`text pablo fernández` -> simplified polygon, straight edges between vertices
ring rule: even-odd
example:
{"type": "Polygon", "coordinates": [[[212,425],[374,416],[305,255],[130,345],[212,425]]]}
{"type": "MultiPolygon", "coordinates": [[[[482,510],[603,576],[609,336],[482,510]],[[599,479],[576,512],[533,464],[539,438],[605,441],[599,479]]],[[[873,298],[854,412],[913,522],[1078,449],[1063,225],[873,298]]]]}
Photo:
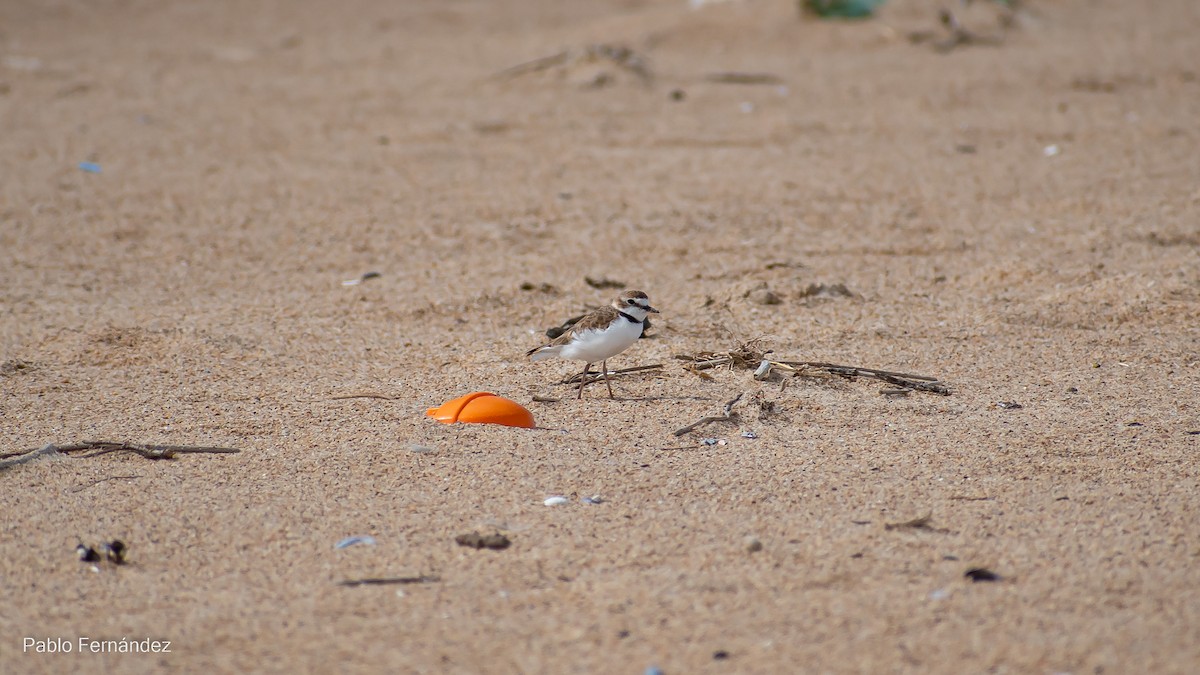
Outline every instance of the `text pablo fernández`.
{"type": "Polygon", "coordinates": [[[83,654],[94,653],[171,653],[171,640],[154,640],[149,638],[138,640],[124,637],[120,639],[95,639],[88,637],[80,637],[76,640],[65,638],[48,638],[40,639],[26,636],[23,640],[23,653],[79,653],[83,654]]]}

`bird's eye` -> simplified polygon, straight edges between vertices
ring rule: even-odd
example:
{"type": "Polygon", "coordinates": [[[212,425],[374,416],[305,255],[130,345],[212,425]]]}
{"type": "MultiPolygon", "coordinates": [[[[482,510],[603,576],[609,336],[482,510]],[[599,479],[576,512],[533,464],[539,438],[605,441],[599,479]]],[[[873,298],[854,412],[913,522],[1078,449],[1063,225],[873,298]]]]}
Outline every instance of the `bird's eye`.
{"type": "Polygon", "coordinates": [[[626,303],[632,306],[637,304],[635,300],[633,299],[628,299],[626,303]]]}

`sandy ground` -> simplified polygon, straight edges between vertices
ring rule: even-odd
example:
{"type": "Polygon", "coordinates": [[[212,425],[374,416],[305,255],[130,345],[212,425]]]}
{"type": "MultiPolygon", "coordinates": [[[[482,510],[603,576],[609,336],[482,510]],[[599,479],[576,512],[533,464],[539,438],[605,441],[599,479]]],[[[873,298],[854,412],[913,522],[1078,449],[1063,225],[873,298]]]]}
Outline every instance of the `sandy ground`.
{"type": "MultiPolygon", "coordinates": [[[[998,45],[972,43],[944,53],[909,33],[938,30],[937,2],[892,0],[875,20],[850,24],[800,18],[790,2],[749,0],[691,8],[682,0],[337,2],[16,2],[0,3],[0,431],[5,453],[92,439],[240,448],[232,455],[48,457],[0,470],[0,672],[202,671],[641,673],[654,665],[666,672],[1186,673],[1200,670],[1200,187],[1200,3],[1031,0],[998,45]],[[664,370],[616,380],[616,401],[595,386],[580,403],[560,380],[580,365],[523,358],[547,328],[617,293],[585,284],[585,275],[645,290],[662,313],[648,338],[609,365],[667,364],[664,370]],[[745,369],[686,372],[674,354],[727,350],[762,336],[775,356],[937,375],[954,393],[883,397],[880,383],[803,377],[757,383],[745,369]],[[436,424],[424,408],[478,389],[528,404],[541,429],[436,424]],[[79,639],[170,640],[168,654],[80,653],[79,639]],[[126,566],[80,563],[73,548],[118,537],[130,547],[126,566]],[[741,392],[736,421],[672,436],[741,392]],[[508,550],[469,550],[454,542],[464,532],[506,534],[508,550]],[[338,586],[345,579],[423,575],[437,580],[403,586],[338,586]],[[40,654],[24,638],[69,642],[72,653],[40,654]],[[711,76],[731,72],[772,75],[749,85],[711,76]],[[992,569],[1002,580],[976,583],[963,576],[972,567],[992,569]],[[378,543],[334,550],[349,535],[372,535],[378,543]],[[566,51],[564,56],[497,77],[505,68],[566,51]],[[928,515],[926,527],[887,527],[928,515]],[[761,305],[763,283],[781,302],[761,305]]],[[[976,5],[960,17],[979,34],[1001,34],[991,8],[976,5]]]]}

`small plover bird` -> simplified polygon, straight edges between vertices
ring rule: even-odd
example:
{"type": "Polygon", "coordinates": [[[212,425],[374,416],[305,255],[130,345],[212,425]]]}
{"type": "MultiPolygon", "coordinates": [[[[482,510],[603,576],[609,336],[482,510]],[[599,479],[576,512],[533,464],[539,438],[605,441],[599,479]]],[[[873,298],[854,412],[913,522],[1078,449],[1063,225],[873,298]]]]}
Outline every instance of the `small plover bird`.
{"type": "Polygon", "coordinates": [[[606,360],[624,351],[637,341],[643,330],[643,323],[649,313],[659,313],[657,309],[650,306],[647,294],[641,291],[631,290],[622,293],[608,306],[600,308],[584,316],[567,331],[549,343],[530,350],[526,355],[537,361],[557,356],[566,359],[581,360],[585,363],[577,398],[581,398],[590,368],[593,363],[600,362],[610,398],[614,398],[606,364],[606,360]]]}

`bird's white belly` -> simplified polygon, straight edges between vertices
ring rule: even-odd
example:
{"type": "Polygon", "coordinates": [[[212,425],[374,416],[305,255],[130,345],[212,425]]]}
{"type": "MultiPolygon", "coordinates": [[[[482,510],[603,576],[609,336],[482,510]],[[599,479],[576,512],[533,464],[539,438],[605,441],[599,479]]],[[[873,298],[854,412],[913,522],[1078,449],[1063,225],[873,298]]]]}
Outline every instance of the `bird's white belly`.
{"type": "Polygon", "coordinates": [[[606,330],[593,330],[581,332],[574,341],[563,347],[559,354],[561,358],[580,360],[593,363],[608,359],[626,350],[638,339],[642,331],[642,324],[629,321],[622,318],[606,330]]]}

